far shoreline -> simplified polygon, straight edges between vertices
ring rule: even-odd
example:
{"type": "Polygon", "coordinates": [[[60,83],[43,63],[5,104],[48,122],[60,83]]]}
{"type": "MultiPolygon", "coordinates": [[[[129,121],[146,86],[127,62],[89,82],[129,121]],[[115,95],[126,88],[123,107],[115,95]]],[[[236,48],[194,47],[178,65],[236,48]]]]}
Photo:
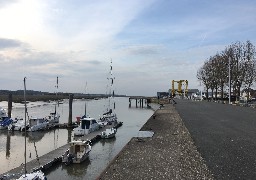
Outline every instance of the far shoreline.
{"type": "MultiPolygon", "coordinates": [[[[65,95],[30,95],[26,95],[26,101],[34,102],[39,101],[49,102],[50,101],[61,101],[65,99],[69,99],[69,94],[65,94],[65,95]]],[[[73,94],[73,99],[95,99],[106,98],[109,96],[105,95],[79,95],[73,94]]],[[[17,103],[24,103],[24,95],[12,95],[12,102],[17,103]]],[[[0,95],[0,102],[3,101],[9,101],[9,95],[0,95]]],[[[114,96],[117,97],[128,97],[124,95],[119,95],[121,96],[114,96]]]]}

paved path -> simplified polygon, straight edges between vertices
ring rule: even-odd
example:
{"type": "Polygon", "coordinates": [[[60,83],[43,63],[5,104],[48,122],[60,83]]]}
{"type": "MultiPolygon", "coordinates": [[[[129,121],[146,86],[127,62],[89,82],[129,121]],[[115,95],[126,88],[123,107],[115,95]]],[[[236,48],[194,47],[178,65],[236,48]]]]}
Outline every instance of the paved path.
{"type": "Polygon", "coordinates": [[[154,115],[156,115],[154,119],[153,115],[142,128],[141,131],[153,131],[154,133],[153,137],[133,138],[114,159],[105,170],[97,179],[127,179],[125,180],[149,179],[213,179],[211,174],[196,148],[188,131],[182,122],[180,117],[175,109],[172,105],[168,104],[162,109],[157,110],[154,115]]]}
{"type": "Polygon", "coordinates": [[[256,179],[256,111],[254,108],[234,106],[234,105],[221,104],[210,102],[198,102],[187,100],[177,100],[177,104],[175,106],[179,113],[185,125],[188,129],[197,147],[210,171],[214,174],[215,179],[221,179],[225,180],[232,179],[256,179]]]}

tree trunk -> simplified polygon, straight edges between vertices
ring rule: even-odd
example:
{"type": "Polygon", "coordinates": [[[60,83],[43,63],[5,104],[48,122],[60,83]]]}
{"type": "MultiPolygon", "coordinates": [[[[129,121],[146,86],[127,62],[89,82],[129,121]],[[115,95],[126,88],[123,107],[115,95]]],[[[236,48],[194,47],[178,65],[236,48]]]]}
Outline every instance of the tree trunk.
{"type": "Polygon", "coordinates": [[[209,91],[208,93],[209,89],[210,88],[206,88],[206,98],[208,101],[209,98],[209,94],[208,96],[209,91]]]}
{"type": "Polygon", "coordinates": [[[223,99],[224,89],[223,91],[224,87],[224,84],[222,82],[221,87],[221,100],[223,100],[223,99]]]}
{"type": "Polygon", "coordinates": [[[217,92],[218,88],[216,86],[215,96],[215,100],[217,100],[217,92]]]}

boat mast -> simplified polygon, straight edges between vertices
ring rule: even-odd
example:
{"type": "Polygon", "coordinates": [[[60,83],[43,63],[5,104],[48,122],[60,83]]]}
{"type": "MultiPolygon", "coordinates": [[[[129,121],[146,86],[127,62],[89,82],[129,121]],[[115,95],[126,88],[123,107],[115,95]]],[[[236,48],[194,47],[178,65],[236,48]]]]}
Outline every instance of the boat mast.
{"type": "Polygon", "coordinates": [[[87,87],[87,83],[86,81],[85,90],[85,117],[87,117],[86,112],[86,91],[87,87]]]}
{"type": "Polygon", "coordinates": [[[58,87],[58,75],[57,77],[56,90],[56,95],[55,108],[55,115],[56,113],[56,107],[58,101],[58,107],[59,105],[59,100],[57,99],[58,87]]]}
{"type": "Polygon", "coordinates": [[[26,178],[26,137],[27,133],[26,126],[26,119],[27,111],[26,96],[26,77],[24,77],[24,95],[25,109],[25,154],[24,152],[25,161],[24,170],[25,172],[24,173],[26,178]]]}
{"type": "MultiPolygon", "coordinates": [[[[112,60],[111,58],[110,72],[110,76],[111,84],[110,91],[111,97],[114,101],[114,90],[113,85],[115,77],[114,79],[113,75],[113,71],[112,60]]],[[[115,103],[113,100],[113,109],[115,109],[115,103]]]]}

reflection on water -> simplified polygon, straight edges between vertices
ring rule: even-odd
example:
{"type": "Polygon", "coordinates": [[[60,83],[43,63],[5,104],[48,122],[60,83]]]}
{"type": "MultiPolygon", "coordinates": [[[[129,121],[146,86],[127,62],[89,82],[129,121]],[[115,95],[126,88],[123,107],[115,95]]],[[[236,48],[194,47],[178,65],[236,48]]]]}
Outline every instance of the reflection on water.
{"type": "MultiPolygon", "coordinates": [[[[68,179],[95,179],[131,138],[131,137],[136,136],[139,130],[146,121],[153,113],[153,111],[149,109],[132,108],[128,108],[129,104],[128,98],[116,98],[116,111],[119,121],[123,121],[125,123],[117,131],[116,138],[101,140],[92,147],[89,158],[81,164],[72,164],[68,166],[60,164],[51,168],[46,173],[48,179],[59,179],[63,180],[68,179]]],[[[74,136],[71,130],[63,129],[53,129],[48,131],[30,132],[28,133],[26,138],[27,146],[27,161],[35,160],[37,153],[39,157],[73,140],[74,136]]],[[[19,131],[9,132],[6,130],[0,130],[0,174],[5,172],[18,166],[24,162],[24,143],[25,141],[24,132],[17,132],[19,131]]],[[[29,115],[40,117],[44,117],[54,110],[54,104],[50,103],[34,102],[28,109],[29,115]]],[[[87,113],[92,117],[98,118],[105,110],[104,104],[106,103],[105,100],[92,100],[87,102],[87,113]]],[[[73,105],[73,121],[75,121],[77,116],[83,115],[85,100],[74,100],[73,105]]],[[[68,123],[68,107],[69,109],[68,101],[64,101],[64,103],[59,106],[57,110],[60,115],[60,122],[64,123],[68,123]]],[[[22,117],[24,113],[24,109],[19,106],[13,108],[13,117],[22,117]]],[[[4,106],[2,103],[0,106],[4,106]]]]}

